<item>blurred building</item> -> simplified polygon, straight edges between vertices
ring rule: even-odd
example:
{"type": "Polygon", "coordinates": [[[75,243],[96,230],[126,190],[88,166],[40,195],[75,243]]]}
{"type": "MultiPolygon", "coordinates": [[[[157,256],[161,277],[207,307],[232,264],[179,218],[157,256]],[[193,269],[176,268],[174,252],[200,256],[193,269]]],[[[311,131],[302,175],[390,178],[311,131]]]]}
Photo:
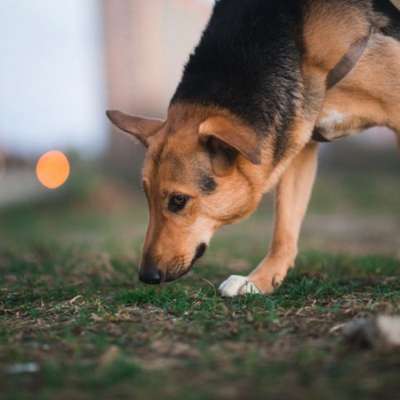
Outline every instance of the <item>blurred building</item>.
{"type": "Polygon", "coordinates": [[[73,149],[89,155],[98,155],[105,149],[108,133],[108,126],[103,113],[106,104],[103,46],[102,2],[98,0],[70,0],[61,3],[50,0],[0,0],[0,51],[1,55],[0,70],[0,146],[5,151],[29,157],[35,157],[48,150],[55,148],[64,150],[73,149]]]}
{"type": "MultiPolygon", "coordinates": [[[[104,11],[106,56],[109,107],[134,114],[161,118],[165,116],[169,101],[180,79],[185,64],[191,51],[198,41],[211,13],[214,0],[104,0],[104,11]]],[[[127,139],[116,132],[111,139],[110,155],[116,165],[124,167],[135,159],[140,164],[142,149],[128,144],[127,139]]]]}
{"type": "MultiPolygon", "coordinates": [[[[28,157],[35,157],[50,149],[77,150],[84,154],[99,155],[106,151],[115,165],[120,165],[123,170],[140,163],[143,151],[139,146],[135,146],[119,133],[112,133],[104,114],[106,108],[120,109],[130,113],[154,117],[164,117],[171,97],[181,76],[184,64],[200,37],[212,10],[214,0],[84,0],[70,0],[61,4],[48,0],[18,0],[1,0],[0,5],[0,49],[2,56],[0,64],[0,151],[28,157]]],[[[382,143],[382,135],[359,138],[365,143],[382,143]]],[[[386,143],[392,143],[390,136],[384,135],[386,143]]]]}
{"type": "Polygon", "coordinates": [[[106,108],[117,108],[131,113],[162,117],[166,111],[169,99],[175,89],[190,51],[198,40],[211,12],[213,0],[84,0],[70,0],[61,4],[50,0],[18,0],[1,0],[0,5],[0,49],[2,56],[0,67],[0,180],[0,203],[4,204],[15,198],[31,197],[18,189],[25,188],[31,194],[39,188],[34,173],[35,162],[23,162],[24,157],[33,161],[48,150],[76,151],[85,156],[109,155],[107,169],[138,176],[143,150],[118,133],[113,133],[105,115],[106,108]]]}

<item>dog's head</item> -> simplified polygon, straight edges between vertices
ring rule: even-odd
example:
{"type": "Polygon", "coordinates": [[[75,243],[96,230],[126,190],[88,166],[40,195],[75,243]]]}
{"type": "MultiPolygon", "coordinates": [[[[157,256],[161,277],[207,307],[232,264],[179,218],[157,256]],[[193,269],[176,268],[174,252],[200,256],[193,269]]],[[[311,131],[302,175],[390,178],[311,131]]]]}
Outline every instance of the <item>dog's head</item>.
{"type": "Polygon", "coordinates": [[[255,132],[232,117],[218,113],[213,115],[187,107],[175,107],[170,110],[167,121],[157,121],[128,116],[117,111],[111,111],[107,113],[112,122],[118,127],[138,139],[147,148],[142,180],[149,207],[150,216],[139,273],[143,282],[156,284],[175,280],[188,272],[196,260],[203,255],[212,236],[219,227],[236,222],[252,213],[257,206],[262,196],[260,169],[261,157],[260,143],[255,132]]]}

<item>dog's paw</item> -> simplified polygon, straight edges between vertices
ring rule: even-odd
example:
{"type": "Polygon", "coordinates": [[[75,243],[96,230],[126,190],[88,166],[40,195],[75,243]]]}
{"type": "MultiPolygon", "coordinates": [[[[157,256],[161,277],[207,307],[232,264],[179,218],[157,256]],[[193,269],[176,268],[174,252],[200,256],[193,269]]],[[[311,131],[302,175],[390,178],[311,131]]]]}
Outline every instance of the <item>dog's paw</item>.
{"type": "Polygon", "coordinates": [[[250,281],[247,277],[235,275],[231,276],[219,286],[219,291],[222,297],[234,297],[242,295],[251,294],[261,294],[261,291],[257,288],[255,284],[250,281]]]}

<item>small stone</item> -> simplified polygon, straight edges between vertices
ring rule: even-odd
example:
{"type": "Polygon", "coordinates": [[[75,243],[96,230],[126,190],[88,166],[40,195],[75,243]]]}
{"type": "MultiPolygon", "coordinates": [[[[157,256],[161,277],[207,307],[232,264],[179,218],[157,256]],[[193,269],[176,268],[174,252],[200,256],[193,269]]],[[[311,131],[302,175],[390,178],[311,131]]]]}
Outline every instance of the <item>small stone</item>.
{"type": "Polygon", "coordinates": [[[385,340],[388,345],[394,347],[400,346],[400,317],[380,316],[377,319],[377,325],[381,335],[385,340]]]}
{"type": "Polygon", "coordinates": [[[343,325],[343,335],[348,343],[361,348],[387,348],[400,347],[400,317],[394,317],[381,315],[375,318],[366,318],[356,319],[343,325]]]}

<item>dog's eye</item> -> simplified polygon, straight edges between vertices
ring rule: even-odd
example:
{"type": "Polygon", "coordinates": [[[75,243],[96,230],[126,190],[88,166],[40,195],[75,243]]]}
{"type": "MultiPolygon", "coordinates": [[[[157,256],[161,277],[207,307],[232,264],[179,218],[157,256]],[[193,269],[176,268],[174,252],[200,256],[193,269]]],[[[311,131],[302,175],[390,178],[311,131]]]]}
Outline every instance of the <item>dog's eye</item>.
{"type": "Polygon", "coordinates": [[[169,211],[176,213],[184,209],[189,199],[189,196],[181,194],[175,194],[170,197],[169,201],[168,206],[169,211]]]}

